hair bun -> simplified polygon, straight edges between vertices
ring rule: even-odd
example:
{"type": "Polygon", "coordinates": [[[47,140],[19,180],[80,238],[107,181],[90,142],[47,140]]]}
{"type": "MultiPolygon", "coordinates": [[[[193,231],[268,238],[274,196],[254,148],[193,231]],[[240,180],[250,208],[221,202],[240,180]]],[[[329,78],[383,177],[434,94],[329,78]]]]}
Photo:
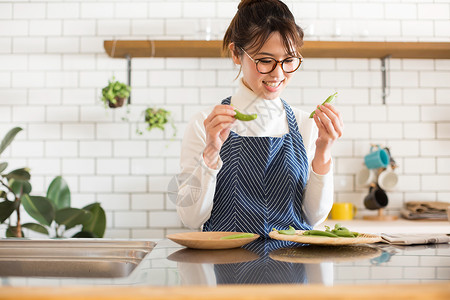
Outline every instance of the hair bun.
{"type": "Polygon", "coordinates": [[[238,10],[241,9],[246,8],[244,7],[250,6],[255,3],[259,2],[263,2],[265,0],[241,0],[238,6],[238,10]]]}

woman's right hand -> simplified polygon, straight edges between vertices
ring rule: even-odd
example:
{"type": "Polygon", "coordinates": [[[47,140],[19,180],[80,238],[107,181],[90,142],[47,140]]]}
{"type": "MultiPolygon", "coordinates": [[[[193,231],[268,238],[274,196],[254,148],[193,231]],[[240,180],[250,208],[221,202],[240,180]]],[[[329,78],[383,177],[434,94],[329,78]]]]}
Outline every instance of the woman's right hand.
{"type": "Polygon", "coordinates": [[[234,116],[236,113],[231,105],[217,105],[208,116],[204,121],[204,124],[206,132],[206,145],[205,149],[203,153],[203,158],[206,164],[209,168],[216,169],[218,164],[219,154],[221,148],[224,142],[228,138],[231,128],[231,127],[236,120],[234,116]]]}

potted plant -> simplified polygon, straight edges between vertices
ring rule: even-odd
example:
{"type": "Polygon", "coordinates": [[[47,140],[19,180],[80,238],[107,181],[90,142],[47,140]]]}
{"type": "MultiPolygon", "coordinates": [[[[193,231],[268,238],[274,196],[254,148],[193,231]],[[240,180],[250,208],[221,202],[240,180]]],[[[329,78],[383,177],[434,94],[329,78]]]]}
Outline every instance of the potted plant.
{"type": "MultiPolygon", "coordinates": [[[[166,123],[170,123],[174,131],[173,137],[174,136],[176,135],[176,128],[172,118],[171,117],[171,112],[167,110],[160,108],[159,109],[153,108],[147,108],[143,113],[145,122],[147,125],[146,130],[150,131],[155,128],[157,128],[164,131],[166,123]]],[[[138,129],[137,128],[137,133],[140,134],[144,134],[138,129]]]]}
{"type": "Polygon", "coordinates": [[[53,179],[48,188],[46,196],[37,196],[25,195],[22,200],[22,204],[27,213],[39,223],[29,223],[22,225],[31,230],[48,235],[55,238],[60,238],[65,236],[66,231],[77,226],[81,227],[79,231],[71,236],[78,238],[99,238],[103,237],[106,227],[106,215],[99,203],[93,203],[81,208],[77,208],[71,207],[71,195],[69,187],[65,180],[60,175],[53,179]]]}
{"type": "MultiPolygon", "coordinates": [[[[7,161],[0,163],[0,196],[0,223],[3,224],[8,220],[6,232],[6,237],[24,237],[23,228],[31,230],[54,237],[63,237],[67,230],[79,225],[82,229],[72,237],[103,237],[106,226],[106,220],[105,213],[99,203],[93,203],[80,209],[71,207],[69,187],[62,177],[58,176],[51,183],[48,188],[46,196],[34,196],[30,195],[32,188],[30,181],[31,176],[28,168],[20,168],[7,173],[4,173],[8,165],[7,161]],[[28,214],[38,222],[21,224],[21,205],[28,214]],[[16,218],[11,218],[15,211],[16,213],[16,218]],[[53,230],[53,234],[49,233],[53,230]]],[[[0,154],[4,151],[22,129],[19,127],[15,127],[8,132],[0,144],[0,154]]]]}
{"type": "Polygon", "coordinates": [[[125,100],[129,97],[131,89],[128,85],[117,80],[113,77],[108,83],[108,85],[102,89],[102,96],[101,100],[105,103],[105,108],[107,104],[111,108],[115,108],[123,106],[125,100]]]}

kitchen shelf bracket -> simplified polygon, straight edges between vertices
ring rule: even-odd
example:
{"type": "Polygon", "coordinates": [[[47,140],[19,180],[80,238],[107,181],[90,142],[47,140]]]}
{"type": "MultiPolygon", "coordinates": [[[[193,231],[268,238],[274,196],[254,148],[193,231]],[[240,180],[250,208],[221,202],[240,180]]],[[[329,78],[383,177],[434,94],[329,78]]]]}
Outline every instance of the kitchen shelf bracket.
{"type": "Polygon", "coordinates": [[[390,81],[389,70],[390,70],[389,59],[391,58],[391,54],[381,58],[381,65],[382,85],[382,103],[386,105],[386,97],[389,96],[390,92],[390,85],[391,84],[386,81],[390,81]],[[388,64],[387,68],[386,66],[386,60],[388,64]]]}

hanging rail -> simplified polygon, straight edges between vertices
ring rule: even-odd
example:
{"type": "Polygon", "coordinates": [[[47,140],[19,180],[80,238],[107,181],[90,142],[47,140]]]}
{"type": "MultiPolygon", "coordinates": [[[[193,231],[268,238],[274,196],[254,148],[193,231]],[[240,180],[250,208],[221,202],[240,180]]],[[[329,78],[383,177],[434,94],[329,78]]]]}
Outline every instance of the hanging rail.
{"type": "Polygon", "coordinates": [[[388,66],[389,64],[389,60],[391,57],[391,55],[388,55],[382,58],[381,59],[381,65],[382,85],[382,103],[386,105],[386,99],[388,95],[389,97],[390,91],[390,82],[388,84],[387,81],[388,80],[390,81],[389,72],[390,68],[386,66],[386,61],[388,61],[388,66]]]}

